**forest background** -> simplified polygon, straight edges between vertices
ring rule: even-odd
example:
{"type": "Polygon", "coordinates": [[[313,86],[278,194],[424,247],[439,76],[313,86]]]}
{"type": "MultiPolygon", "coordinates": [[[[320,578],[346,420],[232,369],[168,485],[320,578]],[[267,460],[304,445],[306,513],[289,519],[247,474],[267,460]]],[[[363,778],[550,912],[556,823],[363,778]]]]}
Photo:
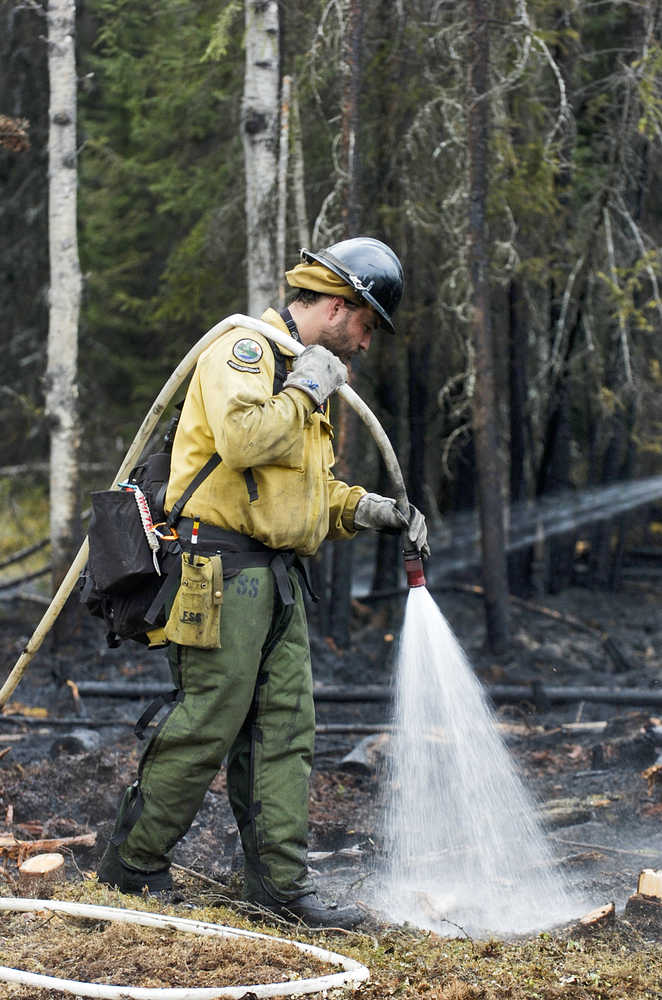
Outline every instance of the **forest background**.
{"type": "MultiPolygon", "coordinates": [[[[380,418],[402,462],[410,499],[426,513],[433,532],[433,559],[447,541],[465,548],[465,566],[476,562],[475,545],[455,528],[479,508],[488,628],[494,647],[508,643],[507,591],[527,595],[533,586],[557,591],[577,581],[578,532],[546,532],[535,544],[510,548],[514,512],[524,504],[562,504],[597,487],[657,476],[662,445],[660,267],[662,112],[662,5],[656,1],[486,0],[310,0],[245,0],[80,0],[76,5],[78,232],[82,285],[77,382],[82,480],[76,487],[80,510],[92,488],[104,488],[161,386],[191,345],[221,317],[279,300],[283,265],[292,266],[302,245],[318,248],[358,232],[380,237],[396,249],[406,270],[396,337],[379,336],[352,376],[354,386],[380,418]],[[251,136],[261,135],[273,156],[260,223],[272,252],[256,281],[256,243],[250,216],[251,136]],[[274,107],[257,115],[250,105],[250,65],[261,37],[268,40],[278,82],[274,107]]],[[[45,390],[49,300],[48,205],[49,70],[45,7],[35,0],[3,0],[0,4],[0,247],[3,380],[0,389],[0,489],[18,538],[30,542],[30,511],[47,505],[49,441],[52,430],[45,390]]],[[[618,588],[625,545],[657,542],[655,508],[593,523],[582,534],[582,583],[618,588]]],[[[326,547],[315,570],[323,591],[320,626],[341,645],[348,640],[351,546],[326,547]]],[[[338,474],[385,494],[391,490],[369,437],[350,414],[336,408],[338,474]]],[[[371,586],[386,591],[399,582],[398,540],[386,538],[377,547],[371,586]]]]}

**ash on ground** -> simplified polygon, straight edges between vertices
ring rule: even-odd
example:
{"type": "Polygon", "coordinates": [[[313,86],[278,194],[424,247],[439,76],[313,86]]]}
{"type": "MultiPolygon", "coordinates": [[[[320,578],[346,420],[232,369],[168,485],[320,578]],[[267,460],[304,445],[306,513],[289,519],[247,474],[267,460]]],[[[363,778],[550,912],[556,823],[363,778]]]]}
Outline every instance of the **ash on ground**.
{"type": "MultiPolygon", "coordinates": [[[[655,584],[637,579],[615,594],[578,588],[512,607],[513,646],[507,657],[497,658],[486,652],[482,603],[473,593],[448,587],[433,594],[485,686],[526,685],[531,696],[495,706],[501,733],[538,805],[556,860],[579,891],[596,906],[614,899],[618,909],[635,890],[640,869],[662,867],[662,784],[655,769],[662,747],[662,706],[609,703],[585,699],[545,704],[544,686],[633,688],[662,694],[662,627],[655,584]]],[[[66,837],[95,831],[96,848],[74,848],[66,854],[68,875],[74,880],[94,871],[111,826],[122,789],[133,779],[144,746],[133,737],[132,726],[152,699],[75,697],[76,685],[95,680],[129,684],[169,683],[166,655],[131,644],[109,651],[101,625],[82,616],[67,648],[42,647],[0,719],[0,831],[24,840],[66,837]]],[[[324,895],[367,900],[380,850],[383,765],[389,751],[389,734],[365,731],[389,726],[391,709],[388,701],[324,701],[317,705],[318,734],[311,786],[310,865],[324,895]]],[[[404,600],[396,597],[386,602],[354,601],[351,646],[343,651],[313,629],[311,637],[315,682],[334,686],[391,685],[404,600]]],[[[187,893],[194,892],[193,870],[205,877],[199,888],[238,896],[242,858],[221,770],[211,787],[192,828],[177,848],[175,878],[185,880],[187,893]]],[[[16,597],[0,602],[0,678],[4,680],[43,612],[34,602],[16,597]]]]}

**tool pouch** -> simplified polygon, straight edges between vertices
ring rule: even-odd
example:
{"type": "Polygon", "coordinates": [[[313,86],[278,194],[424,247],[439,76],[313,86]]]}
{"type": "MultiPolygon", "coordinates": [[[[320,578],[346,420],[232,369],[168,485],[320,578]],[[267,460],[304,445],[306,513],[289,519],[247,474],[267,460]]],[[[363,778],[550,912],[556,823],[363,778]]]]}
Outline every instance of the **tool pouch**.
{"type": "Polygon", "coordinates": [[[223,590],[222,560],[220,555],[203,556],[188,552],[182,552],[181,582],[165,627],[165,635],[168,640],[179,645],[205,649],[220,648],[220,620],[223,590]]]}
{"type": "Polygon", "coordinates": [[[151,551],[146,539],[144,530],[133,493],[121,490],[110,490],[92,492],[92,516],[89,528],[89,565],[97,590],[127,593],[137,586],[157,576],[151,551]]]}

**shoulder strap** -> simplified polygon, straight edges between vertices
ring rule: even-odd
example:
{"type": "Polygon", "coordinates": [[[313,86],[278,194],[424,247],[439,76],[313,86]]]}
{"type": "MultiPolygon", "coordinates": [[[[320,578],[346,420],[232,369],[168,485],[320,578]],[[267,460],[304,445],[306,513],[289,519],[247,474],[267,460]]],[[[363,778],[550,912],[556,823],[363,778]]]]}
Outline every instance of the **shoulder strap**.
{"type": "Polygon", "coordinates": [[[273,395],[279,394],[282,389],[288,373],[286,357],[277,345],[273,341],[268,340],[274,356],[275,365],[273,385],[273,395]]]}
{"type": "Polygon", "coordinates": [[[222,459],[218,453],[214,453],[199,471],[178,500],[173,506],[167,519],[167,523],[169,527],[175,527],[181,515],[183,508],[195,491],[214,469],[221,463],[222,459]]]}

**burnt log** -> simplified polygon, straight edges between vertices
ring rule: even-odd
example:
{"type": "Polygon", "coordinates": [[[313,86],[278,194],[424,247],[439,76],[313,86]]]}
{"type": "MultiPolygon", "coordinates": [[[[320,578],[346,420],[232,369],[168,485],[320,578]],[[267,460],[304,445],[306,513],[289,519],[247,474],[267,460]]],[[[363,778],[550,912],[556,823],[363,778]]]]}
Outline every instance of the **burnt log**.
{"type": "MultiPolygon", "coordinates": [[[[161,682],[137,683],[90,682],[80,682],[76,686],[80,697],[103,697],[129,699],[136,699],[159,696],[172,690],[172,686],[161,682]]],[[[393,692],[389,686],[383,685],[314,685],[314,699],[319,702],[386,702],[391,700],[393,692]]]]}
{"type": "Polygon", "coordinates": [[[624,915],[627,920],[640,931],[657,936],[662,935],[662,900],[656,897],[637,893],[629,897],[625,908],[624,915]]]}
{"type": "MultiPolygon", "coordinates": [[[[485,685],[485,692],[496,703],[536,702],[544,699],[544,704],[582,701],[621,705],[632,705],[658,707],[662,706],[662,688],[624,688],[601,686],[561,686],[541,685],[537,681],[534,685],[485,685]]],[[[76,686],[81,697],[114,697],[126,699],[154,697],[172,691],[172,686],[161,682],[139,683],[81,682],[76,686]]],[[[314,685],[314,697],[317,702],[390,702],[393,696],[393,689],[386,685],[314,685]]]]}
{"type": "Polygon", "coordinates": [[[371,775],[376,773],[389,746],[391,735],[383,731],[378,734],[368,735],[357,744],[340,762],[338,766],[339,770],[365,775],[371,775]]]}
{"type": "Polygon", "coordinates": [[[588,913],[579,920],[576,926],[576,931],[581,934],[587,934],[610,927],[613,927],[615,923],[615,904],[613,901],[593,910],[588,913]]]}

